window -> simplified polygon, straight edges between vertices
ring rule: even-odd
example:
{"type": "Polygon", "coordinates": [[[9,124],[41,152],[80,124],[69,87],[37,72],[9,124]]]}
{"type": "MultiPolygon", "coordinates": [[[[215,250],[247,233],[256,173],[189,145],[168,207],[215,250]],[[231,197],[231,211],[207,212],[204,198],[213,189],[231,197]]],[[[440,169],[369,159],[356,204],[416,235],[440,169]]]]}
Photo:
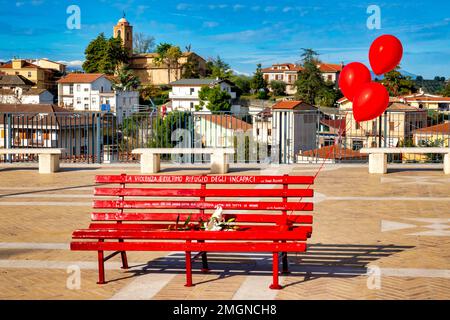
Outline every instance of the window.
{"type": "Polygon", "coordinates": [[[272,135],[272,129],[268,129],[267,132],[269,137],[270,136],[272,135]]]}
{"type": "Polygon", "coordinates": [[[89,88],[84,88],[84,91],[87,92],[89,91],[89,88]]]}
{"type": "Polygon", "coordinates": [[[32,76],[32,72],[28,72],[28,78],[31,78],[32,76]]]}
{"type": "Polygon", "coordinates": [[[81,85],[77,85],[77,91],[80,92],[81,90],[81,85]]]}
{"type": "Polygon", "coordinates": [[[260,130],[258,127],[256,130],[256,134],[259,135],[260,134],[260,130]]]}
{"type": "Polygon", "coordinates": [[[92,103],[95,104],[97,103],[95,102],[97,102],[95,97],[92,98],[92,103]]]}
{"type": "Polygon", "coordinates": [[[190,109],[193,110],[194,108],[194,102],[190,102],[190,109]]]}
{"type": "Polygon", "coordinates": [[[89,101],[89,97],[85,97],[84,100],[85,101],[89,101]]]}
{"type": "Polygon", "coordinates": [[[359,130],[361,127],[360,123],[358,122],[356,122],[355,125],[356,130],[359,130]]]}
{"type": "Polygon", "coordinates": [[[81,98],[79,97],[77,97],[77,104],[81,104],[81,98]]]}
{"type": "Polygon", "coordinates": [[[390,131],[394,131],[395,127],[395,123],[392,121],[390,121],[389,124],[389,129],[390,131]]]}
{"type": "Polygon", "coordinates": [[[332,75],[328,75],[327,78],[328,81],[332,81],[333,80],[332,75]]]}
{"type": "Polygon", "coordinates": [[[84,108],[86,112],[87,111],[89,110],[89,104],[84,104],[84,108]]]}
{"type": "Polygon", "coordinates": [[[190,88],[190,95],[193,95],[195,91],[195,89],[194,88],[190,88]]]}
{"type": "Polygon", "coordinates": [[[70,85],[69,88],[69,94],[71,94],[72,96],[74,89],[73,85],[70,85]]]}
{"type": "Polygon", "coordinates": [[[352,149],[355,151],[357,151],[363,148],[363,141],[359,140],[353,140],[352,143],[352,149]]]}

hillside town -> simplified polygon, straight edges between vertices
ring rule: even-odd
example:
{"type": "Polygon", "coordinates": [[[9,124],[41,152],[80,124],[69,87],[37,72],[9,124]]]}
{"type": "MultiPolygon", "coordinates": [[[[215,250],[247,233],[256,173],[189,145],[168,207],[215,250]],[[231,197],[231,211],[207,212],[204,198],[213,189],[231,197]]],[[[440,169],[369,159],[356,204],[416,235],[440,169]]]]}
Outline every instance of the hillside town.
{"type": "MultiPolygon", "coordinates": [[[[206,59],[195,53],[189,45],[184,52],[178,46],[163,42],[156,46],[149,46],[153,40],[134,32],[132,24],[123,16],[112,29],[113,37],[108,40],[102,32],[85,50],[86,59],[81,70],[69,72],[65,64],[44,58],[36,59],[15,58],[0,64],[0,110],[3,114],[21,112],[31,116],[47,114],[47,110],[60,115],[54,117],[55,121],[75,114],[84,119],[79,125],[80,135],[65,132],[61,123],[53,129],[33,129],[31,125],[19,126],[4,120],[0,127],[3,147],[26,146],[56,146],[70,149],[70,158],[78,159],[91,154],[89,139],[95,140],[93,115],[100,115],[115,128],[113,136],[97,137],[100,150],[97,156],[105,161],[119,149],[118,144],[136,143],[136,139],[128,134],[143,134],[142,130],[129,130],[130,123],[147,126],[146,137],[138,141],[147,144],[171,140],[155,129],[159,122],[174,129],[174,122],[179,121],[179,128],[194,127],[192,145],[197,143],[204,147],[235,146],[241,132],[248,140],[243,161],[265,161],[274,156],[283,163],[307,163],[326,158],[330,161],[365,161],[368,157],[358,151],[363,148],[380,146],[391,147],[406,145],[449,145],[450,84],[448,79],[437,77],[438,89],[431,92],[423,85],[424,79],[405,76],[397,69],[379,79],[390,91],[390,107],[378,121],[357,123],[352,116],[352,102],[345,98],[339,90],[339,76],[345,65],[341,62],[323,62],[313,49],[304,49],[298,62],[275,62],[268,66],[256,65],[253,76],[236,75],[221,57],[206,59]],[[102,46],[110,46],[114,52],[102,50],[102,46]],[[189,121],[175,120],[188,115],[189,121]],[[433,133],[424,138],[424,132],[433,133]],[[112,56],[101,56],[108,52],[112,56]],[[260,154],[263,148],[267,154],[260,154]]],[[[174,146],[177,141],[171,141],[167,146],[174,146]]],[[[403,155],[403,161],[412,160],[403,155]]]]}

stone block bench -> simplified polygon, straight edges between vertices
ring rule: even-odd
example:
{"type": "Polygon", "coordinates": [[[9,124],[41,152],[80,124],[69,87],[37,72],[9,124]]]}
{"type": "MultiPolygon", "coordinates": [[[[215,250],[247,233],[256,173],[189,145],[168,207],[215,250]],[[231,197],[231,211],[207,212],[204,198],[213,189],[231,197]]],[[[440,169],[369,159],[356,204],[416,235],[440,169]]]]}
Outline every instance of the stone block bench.
{"type": "Polygon", "coordinates": [[[152,174],[160,172],[160,154],[211,154],[211,174],[223,174],[227,173],[229,168],[228,155],[236,154],[234,148],[143,148],[133,150],[132,153],[141,155],[141,173],[146,174],[152,174]]]}
{"type": "Polygon", "coordinates": [[[398,147],[396,148],[364,148],[359,151],[363,153],[369,154],[369,173],[383,174],[387,173],[387,155],[390,154],[444,154],[444,174],[450,174],[450,147],[398,147]]]}
{"type": "Polygon", "coordinates": [[[60,168],[60,158],[61,154],[65,151],[65,149],[59,148],[14,148],[10,149],[0,149],[0,155],[23,154],[33,154],[38,155],[39,161],[39,174],[47,174],[51,173],[58,172],[60,168]]]}

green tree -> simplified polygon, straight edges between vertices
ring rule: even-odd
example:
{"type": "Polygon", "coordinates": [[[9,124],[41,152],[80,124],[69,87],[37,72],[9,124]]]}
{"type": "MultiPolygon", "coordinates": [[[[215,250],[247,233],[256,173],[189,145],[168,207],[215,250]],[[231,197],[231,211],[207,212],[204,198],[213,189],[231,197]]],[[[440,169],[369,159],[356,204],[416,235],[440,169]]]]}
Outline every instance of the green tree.
{"type": "Polygon", "coordinates": [[[113,82],[113,88],[118,91],[130,91],[135,90],[139,88],[141,84],[139,78],[130,70],[128,66],[124,65],[123,65],[119,71],[113,82]]]}
{"type": "Polygon", "coordinates": [[[284,96],[286,93],[286,83],[282,81],[273,80],[270,82],[270,86],[272,90],[274,96],[284,96]]]}
{"type": "Polygon", "coordinates": [[[188,79],[196,79],[200,78],[199,66],[199,62],[191,57],[192,56],[189,56],[186,63],[183,65],[182,76],[183,78],[188,79]]]}
{"type": "Polygon", "coordinates": [[[167,69],[168,74],[168,78],[169,84],[171,81],[171,75],[173,68],[179,69],[178,59],[183,55],[179,47],[168,43],[160,43],[156,48],[157,57],[156,57],[155,61],[157,65],[165,65],[167,69]]]}
{"type": "Polygon", "coordinates": [[[310,49],[303,49],[302,57],[302,61],[304,70],[299,73],[298,79],[295,83],[297,90],[297,97],[307,103],[311,104],[315,104],[316,97],[320,96],[319,93],[321,93],[323,98],[324,88],[326,85],[321,73],[317,65],[318,61],[318,54],[314,50],[310,49]]]}
{"type": "Polygon", "coordinates": [[[247,76],[243,75],[233,75],[231,78],[231,80],[235,85],[237,89],[236,91],[240,94],[238,95],[246,94],[250,94],[251,89],[250,84],[251,86],[251,78],[247,76]]]}
{"type": "Polygon", "coordinates": [[[256,71],[253,76],[250,86],[253,91],[256,92],[261,92],[263,91],[267,92],[267,82],[264,78],[261,64],[258,64],[257,67],[256,71]]]}
{"type": "Polygon", "coordinates": [[[203,107],[206,105],[207,109],[214,113],[224,111],[230,111],[231,107],[231,95],[227,92],[222,90],[220,86],[218,85],[212,87],[206,86],[202,87],[199,92],[200,106],[203,107]]]}
{"type": "Polygon", "coordinates": [[[113,38],[107,39],[102,32],[98,37],[89,43],[85,51],[85,61],[83,64],[83,70],[88,73],[104,73],[110,75],[114,74],[121,65],[128,62],[129,57],[129,53],[123,46],[120,38],[113,38]]]}
{"type": "Polygon", "coordinates": [[[446,85],[441,92],[442,95],[446,97],[450,97],[450,81],[448,81],[446,85]]]}
{"type": "Polygon", "coordinates": [[[399,72],[400,66],[397,66],[395,69],[385,74],[383,79],[381,83],[386,86],[391,96],[395,96],[413,93],[416,92],[414,81],[408,76],[404,76],[399,72]]]}
{"type": "Polygon", "coordinates": [[[207,77],[219,78],[220,80],[230,79],[233,74],[229,64],[224,61],[219,55],[216,59],[214,59],[210,58],[208,61],[206,65],[206,73],[207,77]]]}

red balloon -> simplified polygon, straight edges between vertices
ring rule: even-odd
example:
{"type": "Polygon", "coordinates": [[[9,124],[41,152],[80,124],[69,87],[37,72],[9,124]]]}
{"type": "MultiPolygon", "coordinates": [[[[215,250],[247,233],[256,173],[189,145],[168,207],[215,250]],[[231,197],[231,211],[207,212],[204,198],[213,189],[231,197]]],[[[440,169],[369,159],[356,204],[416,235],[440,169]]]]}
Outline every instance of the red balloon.
{"type": "Polygon", "coordinates": [[[357,92],[360,86],[371,81],[371,75],[369,70],[364,64],[357,62],[352,62],[344,67],[339,77],[339,86],[341,90],[345,97],[352,101],[356,92],[357,92]]]}
{"type": "Polygon", "coordinates": [[[353,102],[353,113],[354,119],[358,122],[364,121],[368,121],[376,118],[383,114],[389,105],[389,94],[386,88],[382,84],[375,82],[372,82],[362,85],[355,95],[353,102]]]}
{"type": "Polygon", "coordinates": [[[380,75],[390,71],[394,69],[400,62],[402,58],[403,52],[403,48],[402,44],[400,40],[394,36],[390,35],[383,35],[374,40],[370,48],[369,55],[370,64],[375,74],[380,75]]]}

